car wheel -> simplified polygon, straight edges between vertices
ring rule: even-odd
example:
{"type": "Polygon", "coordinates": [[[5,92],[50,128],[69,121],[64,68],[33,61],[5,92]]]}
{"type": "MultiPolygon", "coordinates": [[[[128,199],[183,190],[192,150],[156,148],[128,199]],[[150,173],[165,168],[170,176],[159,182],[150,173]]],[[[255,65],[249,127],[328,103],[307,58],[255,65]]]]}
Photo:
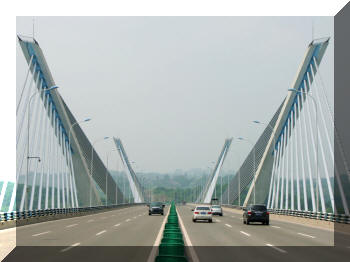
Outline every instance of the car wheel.
{"type": "Polygon", "coordinates": [[[151,216],[151,213],[149,213],[149,216],[151,216]]]}
{"type": "Polygon", "coordinates": [[[194,219],[191,220],[194,222],[196,222],[196,220],[194,219]]]}
{"type": "Polygon", "coordinates": [[[212,223],[212,219],[211,220],[210,218],[209,223],[212,223]]]}
{"type": "Polygon", "coordinates": [[[264,223],[267,225],[269,225],[269,220],[268,220],[264,223]]]}
{"type": "Polygon", "coordinates": [[[243,220],[243,224],[246,224],[246,222],[247,221],[243,220]]]}
{"type": "Polygon", "coordinates": [[[221,216],[223,216],[222,212],[220,215],[221,216]]]}
{"type": "Polygon", "coordinates": [[[246,223],[248,226],[250,222],[249,221],[248,219],[246,222],[246,223]]]}
{"type": "Polygon", "coordinates": [[[164,214],[165,213],[161,213],[162,217],[164,214]]]}

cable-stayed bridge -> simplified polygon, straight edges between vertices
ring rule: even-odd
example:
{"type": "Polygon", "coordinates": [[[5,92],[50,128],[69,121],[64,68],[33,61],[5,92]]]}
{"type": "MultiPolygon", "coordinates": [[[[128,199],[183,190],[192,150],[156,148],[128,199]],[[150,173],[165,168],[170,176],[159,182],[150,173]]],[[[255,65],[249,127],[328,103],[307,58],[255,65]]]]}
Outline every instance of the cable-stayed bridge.
{"type": "MultiPolygon", "coordinates": [[[[350,178],[348,165],[344,153],[341,142],[334,125],[334,115],[331,108],[330,102],[327,97],[324,83],[319,71],[319,67],[329,42],[329,37],[312,41],[309,45],[291,88],[272,118],[268,123],[262,123],[258,121],[252,121],[258,124],[265,124],[265,129],[222,195],[221,202],[225,204],[232,204],[245,207],[249,204],[266,204],[268,208],[275,210],[286,210],[349,215],[349,208],[350,194],[344,190],[349,187],[350,178]],[[336,163],[334,157],[334,150],[339,150],[342,160],[336,163]]],[[[197,202],[209,203],[212,196],[212,191],[206,202],[201,199],[197,202]]],[[[218,181],[212,180],[212,175],[208,183],[213,185],[218,181]]],[[[233,140],[246,140],[239,137],[233,140]]]]}
{"type": "MultiPolygon", "coordinates": [[[[59,92],[39,44],[35,39],[18,35],[18,41],[28,65],[26,76],[20,92],[16,107],[17,121],[17,129],[16,140],[17,156],[16,177],[15,181],[5,180],[0,191],[0,211],[4,212],[86,207],[124,203],[124,197],[115,181],[94,149],[94,144],[108,138],[104,137],[91,144],[79,125],[89,120],[78,121],[73,115],[59,92]]],[[[144,200],[140,192],[138,202],[144,200]]],[[[132,179],[136,179],[135,175],[132,179]]]]}
{"type": "MultiPolygon", "coordinates": [[[[125,169],[134,201],[131,205],[125,205],[125,198],[116,182],[94,149],[95,144],[111,138],[103,137],[90,143],[80,126],[89,119],[80,121],[75,118],[59,92],[39,44],[35,39],[19,36],[18,40],[28,65],[28,71],[16,105],[17,127],[16,141],[17,161],[15,181],[3,181],[0,191],[1,222],[23,225],[17,229],[17,246],[53,246],[49,253],[39,249],[32,257],[44,260],[60,261],[74,258],[79,261],[81,252],[96,260],[101,255],[90,246],[140,246],[139,250],[128,254],[123,260],[145,258],[153,262],[153,246],[158,246],[160,237],[163,233],[166,216],[149,217],[147,208],[143,205],[146,199],[141,185],[133,169],[120,139],[113,139],[125,169]],[[34,217],[41,224],[27,225],[34,217]],[[59,220],[47,222],[45,217],[53,217],[59,220]]],[[[292,261],[315,254],[309,251],[294,253],[290,246],[321,246],[325,248],[318,255],[324,259],[341,258],[350,245],[345,239],[338,248],[343,251],[335,257],[326,252],[334,245],[334,217],[341,214],[344,224],[349,223],[349,194],[346,190],[349,186],[349,170],[340,138],[337,134],[331,107],[324,90],[324,85],[319,68],[330,39],[326,38],[312,41],[308,47],[295,79],[282,102],[251,150],[221,196],[221,203],[230,205],[224,208],[224,217],[214,220],[210,228],[204,223],[193,224],[191,206],[178,206],[178,212],[181,230],[185,236],[185,246],[265,246],[259,250],[259,256],[267,256],[271,260],[280,261],[282,255],[292,261]],[[271,227],[248,227],[242,223],[242,210],[232,208],[246,206],[253,203],[266,204],[271,211],[271,227]],[[311,211],[317,215],[291,221],[290,216],[275,216],[280,211],[298,212],[298,218],[311,211]],[[335,163],[334,154],[337,149],[343,157],[342,161],[335,163]],[[316,214],[332,214],[322,217],[316,214]]],[[[203,191],[198,195],[197,202],[209,204],[229,150],[234,150],[232,143],[248,141],[245,137],[227,138],[214,168],[203,191]]],[[[215,253],[203,252],[198,261],[213,261],[215,253]]],[[[257,256],[244,253],[244,259],[253,259],[257,256]]],[[[114,251],[113,256],[122,256],[123,252],[114,251]]],[[[12,258],[19,261],[14,252],[12,258]]]]}
{"type": "MultiPolygon", "coordinates": [[[[222,203],[235,204],[245,206],[250,203],[263,203],[272,209],[286,209],[338,214],[339,213],[349,214],[349,198],[344,190],[349,182],[348,166],[344,156],[343,162],[334,164],[334,149],[343,152],[337,132],[334,133],[334,118],[319,69],[320,64],[328,46],[329,38],[313,40],[309,45],[289,91],[274,115],[238,171],[236,176],[231,180],[227,191],[222,194],[222,203]],[[339,200],[340,206],[335,205],[335,190],[339,190],[339,200]]],[[[28,71],[16,106],[17,120],[17,132],[16,136],[17,154],[16,183],[5,181],[0,192],[0,211],[29,210],[103,205],[103,203],[116,204],[124,202],[123,196],[114,180],[93,147],[94,143],[107,139],[106,137],[90,143],[80,126],[83,121],[77,121],[60,95],[40,47],[34,39],[19,36],[18,40],[28,64],[28,71]],[[7,197],[7,204],[4,200],[7,194],[11,194],[11,198],[7,197]]],[[[120,139],[113,139],[125,168],[135,203],[144,202],[142,186],[132,168],[120,139]]],[[[210,203],[219,174],[233,139],[227,139],[214,169],[197,201],[198,202],[210,203]]]]}

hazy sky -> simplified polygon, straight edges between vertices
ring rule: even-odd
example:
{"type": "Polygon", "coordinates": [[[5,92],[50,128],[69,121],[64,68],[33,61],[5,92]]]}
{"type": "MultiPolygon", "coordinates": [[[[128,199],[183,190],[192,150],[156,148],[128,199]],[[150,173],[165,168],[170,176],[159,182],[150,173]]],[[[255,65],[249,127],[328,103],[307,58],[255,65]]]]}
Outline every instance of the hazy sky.
{"type": "MultiPolygon", "coordinates": [[[[172,171],[176,169],[207,168],[211,161],[216,161],[226,137],[242,136],[256,142],[264,127],[252,124],[251,120],[269,121],[281,103],[292,83],[312,36],[312,23],[314,23],[314,37],[332,37],[321,67],[321,73],[328,90],[329,99],[333,102],[333,17],[35,17],[35,37],[43,50],[59,91],[78,121],[89,116],[94,120],[81,126],[91,142],[106,135],[120,137],[131,160],[136,162],[136,171],[172,171]]],[[[249,144],[233,142],[226,168],[238,168],[237,152],[244,159],[250,148],[249,144]]],[[[17,92],[23,83],[26,71],[26,62],[17,42],[17,92]]],[[[17,17],[17,34],[32,35],[32,17],[17,17]]],[[[115,147],[111,140],[97,144],[96,148],[104,162],[106,153],[115,147]]]]}

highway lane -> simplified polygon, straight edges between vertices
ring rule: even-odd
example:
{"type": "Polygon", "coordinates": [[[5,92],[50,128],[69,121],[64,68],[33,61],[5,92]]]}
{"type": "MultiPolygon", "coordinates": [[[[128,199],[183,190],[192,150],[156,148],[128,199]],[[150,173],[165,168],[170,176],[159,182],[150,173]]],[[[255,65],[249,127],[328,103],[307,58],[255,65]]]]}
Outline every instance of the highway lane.
{"type": "Polygon", "coordinates": [[[151,246],[155,239],[164,216],[153,216],[149,217],[147,211],[147,207],[142,206],[128,208],[79,217],[46,222],[42,223],[25,226],[17,228],[17,246],[65,246],[77,243],[84,245],[97,246],[99,245],[104,246],[108,245],[112,246],[116,245],[121,246],[151,246]]]}
{"type": "Polygon", "coordinates": [[[184,226],[200,260],[201,261],[230,261],[226,259],[232,257],[249,261],[258,257],[264,261],[280,261],[282,257],[286,261],[291,261],[302,260],[312,257],[318,257],[319,261],[328,261],[332,259],[343,259],[350,255],[349,242],[339,247],[334,247],[334,235],[332,231],[286,222],[270,220],[270,226],[258,224],[247,225],[243,224],[242,215],[232,212],[226,212],[223,217],[214,216],[213,223],[202,222],[192,223],[192,206],[178,206],[177,210],[184,223],[184,226]]]}
{"type": "Polygon", "coordinates": [[[15,252],[9,256],[7,261],[17,261],[25,257],[27,262],[30,257],[40,257],[42,261],[69,261],[73,259],[81,261],[83,255],[84,260],[100,259],[102,254],[106,260],[110,257],[115,259],[116,254],[121,259],[124,254],[126,261],[142,261],[149,256],[150,252],[159,232],[165,216],[156,215],[148,216],[148,210],[146,206],[136,206],[127,208],[114,210],[90,215],[41,223],[19,227],[17,229],[17,246],[15,252]]]}
{"type": "Polygon", "coordinates": [[[213,223],[209,225],[204,222],[192,223],[192,207],[188,206],[178,206],[179,214],[180,214],[191,237],[193,245],[198,246],[230,246],[234,245],[243,246],[264,246],[270,244],[281,246],[333,246],[333,231],[324,230],[285,222],[271,220],[269,227],[260,223],[256,223],[248,225],[243,224],[242,215],[226,212],[223,217],[218,216],[214,216],[213,223]],[[203,237],[203,228],[210,237],[203,237]]]}
{"type": "MultiPolygon", "coordinates": [[[[137,206],[84,216],[40,223],[17,228],[17,249],[4,261],[126,261],[147,261],[160,230],[166,216],[148,216],[147,206],[137,206]]],[[[317,257],[319,261],[327,261],[348,258],[350,254],[349,236],[343,236],[341,249],[333,247],[333,235],[332,231],[286,222],[270,220],[270,226],[260,225],[244,225],[240,214],[233,212],[225,212],[223,217],[215,216],[213,223],[202,222],[192,223],[192,206],[178,206],[177,210],[183,222],[187,236],[191,241],[200,261],[232,261],[232,257],[239,261],[249,261],[260,257],[264,261],[290,261],[305,261],[309,258],[317,257]]]]}

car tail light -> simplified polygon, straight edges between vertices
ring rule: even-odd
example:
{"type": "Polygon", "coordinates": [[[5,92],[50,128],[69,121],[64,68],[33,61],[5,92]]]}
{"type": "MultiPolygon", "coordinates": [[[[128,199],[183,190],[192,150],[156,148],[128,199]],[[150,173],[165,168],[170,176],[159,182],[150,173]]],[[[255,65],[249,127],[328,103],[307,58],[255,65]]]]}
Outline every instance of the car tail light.
{"type": "Polygon", "coordinates": [[[212,212],[208,212],[208,214],[212,214],[212,212]]]}
{"type": "Polygon", "coordinates": [[[194,212],[194,214],[199,214],[199,212],[194,212]]]}
{"type": "Polygon", "coordinates": [[[250,211],[246,212],[250,215],[253,213],[250,211]]]}
{"type": "Polygon", "coordinates": [[[267,215],[269,215],[269,212],[266,212],[267,215]]]}

